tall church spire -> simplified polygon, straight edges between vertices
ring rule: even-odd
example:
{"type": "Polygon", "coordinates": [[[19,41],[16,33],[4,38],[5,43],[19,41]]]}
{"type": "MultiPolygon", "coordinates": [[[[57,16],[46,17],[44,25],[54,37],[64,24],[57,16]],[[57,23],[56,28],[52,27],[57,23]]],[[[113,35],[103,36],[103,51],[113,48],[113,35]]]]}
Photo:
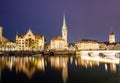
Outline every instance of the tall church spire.
{"type": "Polygon", "coordinates": [[[66,23],[65,12],[64,13],[63,20],[63,24],[62,29],[67,29],[66,23]]]}
{"type": "Polygon", "coordinates": [[[68,44],[67,39],[67,28],[66,23],[65,14],[64,12],[63,20],[62,33],[62,38],[64,39],[65,43],[65,48],[67,49],[68,44]]]}

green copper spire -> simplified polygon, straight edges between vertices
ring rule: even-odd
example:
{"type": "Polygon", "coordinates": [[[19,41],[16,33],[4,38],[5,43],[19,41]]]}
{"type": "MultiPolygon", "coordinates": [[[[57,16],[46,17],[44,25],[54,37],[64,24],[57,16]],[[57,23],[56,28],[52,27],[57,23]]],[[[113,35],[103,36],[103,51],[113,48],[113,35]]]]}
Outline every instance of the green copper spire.
{"type": "Polygon", "coordinates": [[[65,16],[65,12],[63,18],[63,24],[62,29],[67,29],[65,16]]]}

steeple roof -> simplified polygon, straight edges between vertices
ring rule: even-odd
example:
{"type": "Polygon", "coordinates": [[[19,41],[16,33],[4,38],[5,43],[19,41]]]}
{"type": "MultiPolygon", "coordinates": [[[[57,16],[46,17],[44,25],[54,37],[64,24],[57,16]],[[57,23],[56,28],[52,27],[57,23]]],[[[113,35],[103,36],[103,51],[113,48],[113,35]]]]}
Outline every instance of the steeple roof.
{"type": "Polygon", "coordinates": [[[65,14],[64,12],[63,20],[63,24],[62,29],[67,29],[66,22],[65,14]]]}
{"type": "Polygon", "coordinates": [[[113,31],[112,33],[111,31],[110,35],[114,35],[113,31]]]}
{"type": "Polygon", "coordinates": [[[111,30],[110,35],[114,35],[113,31],[113,27],[111,25],[111,30]]]}
{"type": "Polygon", "coordinates": [[[61,36],[57,36],[53,38],[52,37],[52,41],[57,41],[55,40],[60,41],[64,41],[64,40],[61,36]]]}
{"type": "Polygon", "coordinates": [[[28,32],[32,32],[33,31],[29,28],[28,32]]]}
{"type": "Polygon", "coordinates": [[[26,32],[28,33],[32,33],[33,34],[32,30],[29,28],[30,29],[26,32]]]}

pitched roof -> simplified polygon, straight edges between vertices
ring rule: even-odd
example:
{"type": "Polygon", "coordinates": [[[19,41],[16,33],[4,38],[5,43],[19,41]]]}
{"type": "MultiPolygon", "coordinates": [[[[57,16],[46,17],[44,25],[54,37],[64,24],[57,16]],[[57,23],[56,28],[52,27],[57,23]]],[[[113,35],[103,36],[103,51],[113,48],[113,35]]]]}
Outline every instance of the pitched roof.
{"type": "Polygon", "coordinates": [[[112,33],[111,31],[110,35],[114,35],[113,31],[112,33]]]}
{"type": "Polygon", "coordinates": [[[98,43],[98,41],[96,40],[84,39],[77,41],[77,43],[87,43],[85,42],[90,43],[90,42],[93,43],[98,43]]]}
{"type": "Polygon", "coordinates": [[[19,37],[24,38],[25,34],[22,34],[17,37],[19,37]]]}
{"type": "Polygon", "coordinates": [[[39,34],[35,35],[35,39],[42,39],[42,35],[37,35],[39,34]]]}
{"type": "Polygon", "coordinates": [[[53,37],[51,41],[53,41],[57,40],[64,41],[64,39],[60,36],[56,36],[58,37],[53,37]]]}

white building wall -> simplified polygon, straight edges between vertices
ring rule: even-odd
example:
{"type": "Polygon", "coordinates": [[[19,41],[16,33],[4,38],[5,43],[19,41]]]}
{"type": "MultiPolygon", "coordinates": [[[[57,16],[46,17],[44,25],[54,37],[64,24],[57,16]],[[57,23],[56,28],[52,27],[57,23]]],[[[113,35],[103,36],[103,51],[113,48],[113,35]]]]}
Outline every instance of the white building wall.
{"type": "Polygon", "coordinates": [[[65,45],[64,41],[54,40],[55,41],[51,41],[51,49],[54,50],[64,50],[65,49],[65,45]]]}
{"type": "Polygon", "coordinates": [[[99,48],[99,44],[97,43],[85,43],[84,42],[76,44],[79,51],[80,50],[98,50],[99,48]]]}
{"type": "Polygon", "coordinates": [[[16,36],[16,49],[20,51],[23,50],[31,50],[31,47],[29,47],[29,38],[30,39],[34,40],[33,41],[33,43],[37,40],[39,41],[36,43],[38,46],[39,47],[34,49],[39,50],[44,50],[44,45],[45,41],[44,40],[44,36],[41,37],[43,38],[37,39],[35,39],[35,36],[31,31],[30,29],[24,36],[24,37],[21,38],[21,37],[16,36]],[[27,39],[28,41],[26,41],[27,39]],[[40,47],[41,47],[41,48],[40,49],[40,47]]]}

